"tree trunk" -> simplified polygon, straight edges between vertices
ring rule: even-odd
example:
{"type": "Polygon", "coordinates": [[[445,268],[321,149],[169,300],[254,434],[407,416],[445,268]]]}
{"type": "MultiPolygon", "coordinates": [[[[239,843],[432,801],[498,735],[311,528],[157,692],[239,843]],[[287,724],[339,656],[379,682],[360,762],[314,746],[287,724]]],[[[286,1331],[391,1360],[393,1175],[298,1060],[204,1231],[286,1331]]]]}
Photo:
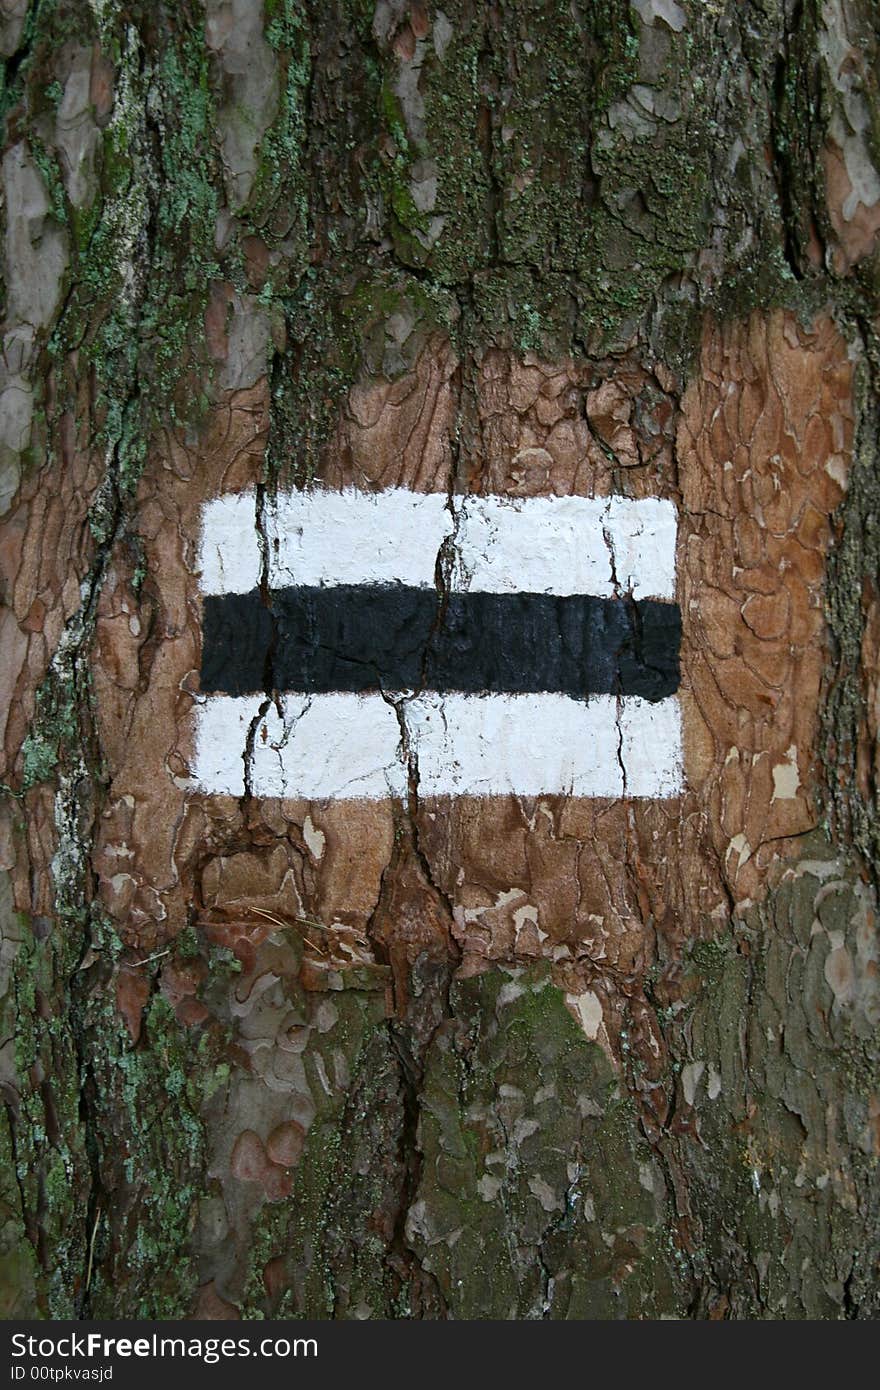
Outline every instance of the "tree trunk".
{"type": "Polygon", "coordinates": [[[1,0],[5,308],[0,483],[3,516],[2,1125],[0,1284],[4,1317],[617,1318],[855,1318],[880,1314],[878,818],[880,110],[877,8],[868,0],[442,0],[1,0]],[[402,728],[405,783],[387,797],[265,795],[255,770],[281,697],[267,677],[230,784],[211,788],[196,776],[205,599],[200,531],[212,499],[238,497],[265,563],[276,501],[309,486],[521,499],[657,497],[675,508],[683,768],[675,794],[638,794],[650,746],[626,748],[618,701],[622,792],[597,796],[526,787],[484,795],[436,790],[402,728]]]}

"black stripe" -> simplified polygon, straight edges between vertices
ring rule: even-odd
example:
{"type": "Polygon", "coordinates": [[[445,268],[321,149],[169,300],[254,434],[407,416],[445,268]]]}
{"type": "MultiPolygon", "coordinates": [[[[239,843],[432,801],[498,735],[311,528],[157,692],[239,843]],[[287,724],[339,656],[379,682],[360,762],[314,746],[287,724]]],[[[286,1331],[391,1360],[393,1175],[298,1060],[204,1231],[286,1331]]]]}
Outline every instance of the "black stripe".
{"type": "Polygon", "coordinates": [[[204,601],[202,690],[237,695],[271,689],[312,692],[426,689],[486,693],[558,692],[580,697],[598,692],[636,695],[654,701],[676,692],[679,682],[680,610],[672,603],[534,594],[452,593],[442,608],[436,591],[393,586],[339,586],[327,588],[292,588],[274,592],[270,610],[256,590],[246,595],[208,596],[204,601]]]}

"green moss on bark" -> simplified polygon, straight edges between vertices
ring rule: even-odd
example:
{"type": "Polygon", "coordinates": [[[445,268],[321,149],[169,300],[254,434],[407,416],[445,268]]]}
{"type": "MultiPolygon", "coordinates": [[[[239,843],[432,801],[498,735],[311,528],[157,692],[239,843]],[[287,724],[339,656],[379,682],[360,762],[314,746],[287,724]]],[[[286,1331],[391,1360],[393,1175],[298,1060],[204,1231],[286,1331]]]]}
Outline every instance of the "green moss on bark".
{"type": "Polygon", "coordinates": [[[681,1148],[695,1224],[694,1268],[699,1277],[699,1313],[744,1318],[836,1318],[876,1316],[875,1260],[878,1195],[874,1101],[880,1081],[880,1052],[875,1041],[880,1002],[876,979],[875,900],[858,876],[817,839],[814,856],[788,869],[764,907],[753,909],[717,949],[718,963],[709,975],[697,964],[702,990],[677,1040],[691,1070],[692,1104],[699,1142],[681,1148]]]}
{"type": "Polygon", "coordinates": [[[422,1164],[420,1185],[408,1218],[407,1233],[422,1266],[436,1278],[450,1316],[461,1318],[567,1318],[659,1316],[679,1309],[683,1297],[663,1225],[667,1213],[661,1177],[648,1147],[639,1136],[636,1118],[600,1048],[584,1038],[545,969],[492,971],[454,986],[452,1020],[440,1030],[426,1060],[418,1135],[422,1164]]]}

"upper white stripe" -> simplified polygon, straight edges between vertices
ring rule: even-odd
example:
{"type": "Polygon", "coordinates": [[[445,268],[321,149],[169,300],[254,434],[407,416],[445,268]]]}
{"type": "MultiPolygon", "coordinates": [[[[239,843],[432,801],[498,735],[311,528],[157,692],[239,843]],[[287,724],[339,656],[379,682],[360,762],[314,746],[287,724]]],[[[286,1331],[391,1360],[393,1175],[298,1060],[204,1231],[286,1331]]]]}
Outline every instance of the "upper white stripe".
{"type": "MultiPolygon", "coordinates": [[[[464,495],[449,500],[444,493],[419,494],[403,488],[374,493],[312,489],[283,495],[267,505],[265,523],[268,544],[269,584],[274,588],[298,585],[395,584],[432,589],[441,548],[451,539],[451,585],[454,590],[509,593],[588,594],[606,598],[625,591],[637,598],[675,598],[676,513],[673,503],[662,499],[543,497],[520,499],[464,495]]],[[[254,494],[216,498],[205,507],[200,551],[201,587],[204,593],[245,592],[259,585],[261,566],[254,494]]]]}
{"type": "Polygon", "coordinates": [[[455,541],[456,561],[452,584],[454,589],[503,593],[528,592],[560,595],[583,594],[609,598],[622,591],[639,598],[673,599],[675,591],[676,513],[672,503],[658,498],[645,499],[561,497],[511,498],[468,496],[459,499],[459,518],[455,541]]]}
{"type": "Polygon", "coordinates": [[[408,489],[394,489],[379,493],[315,490],[287,494],[267,509],[270,567],[269,586],[277,588],[295,585],[321,586],[399,583],[410,587],[434,588],[436,561],[445,538],[451,534],[453,522],[445,493],[418,494],[408,489]]]}
{"type": "Polygon", "coordinates": [[[220,496],[209,501],[203,509],[198,561],[200,570],[200,589],[205,594],[246,593],[259,585],[261,574],[261,555],[257,525],[257,507],[255,493],[248,492],[220,496]]]}

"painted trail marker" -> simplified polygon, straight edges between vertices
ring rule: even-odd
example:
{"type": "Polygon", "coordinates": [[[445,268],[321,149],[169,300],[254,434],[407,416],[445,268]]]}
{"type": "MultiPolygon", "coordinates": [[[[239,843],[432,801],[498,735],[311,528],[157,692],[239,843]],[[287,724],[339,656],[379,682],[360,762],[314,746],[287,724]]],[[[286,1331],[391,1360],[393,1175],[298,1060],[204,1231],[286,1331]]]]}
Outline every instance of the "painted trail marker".
{"type": "Polygon", "coordinates": [[[194,780],[204,791],[242,795],[249,760],[248,786],[257,796],[317,799],[406,796],[409,759],[416,758],[421,795],[564,794],[588,797],[669,797],[682,789],[679,683],[680,611],[674,601],[676,522],[674,505],[662,499],[448,497],[396,489],[380,493],[311,490],[280,496],[263,518],[261,543],[254,494],[221,496],[204,509],[200,557],[204,629],[194,780]]]}

